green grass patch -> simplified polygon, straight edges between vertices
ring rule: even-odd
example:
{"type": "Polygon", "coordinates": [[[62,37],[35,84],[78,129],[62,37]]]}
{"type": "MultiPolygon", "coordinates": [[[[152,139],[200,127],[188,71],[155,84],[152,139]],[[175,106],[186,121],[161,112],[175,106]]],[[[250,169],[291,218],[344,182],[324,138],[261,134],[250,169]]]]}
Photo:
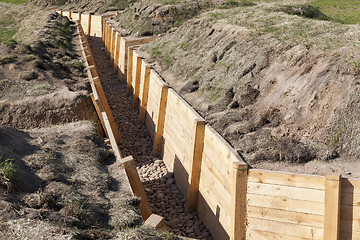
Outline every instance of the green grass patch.
{"type": "Polygon", "coordinates": [[[11,40],[13,36],[17,33],[18,29],[13,21],[10,21],[0,20],[0,43],[5,42],[7,42],[11,40]]]}
{"type": "Polygon", "coordinates": [[[10,3],[13,4],[20,5],[28,2],[28,0],[0,0],[0,2],[10,3]]]}
{"type": "Polygon", "coordinates": [[[346,24],[359,24],[360,22],[360,1],[356,0],[313,0],[310,4],[315,7],[328,16],[334,19],[335,21],[346,24]]]}

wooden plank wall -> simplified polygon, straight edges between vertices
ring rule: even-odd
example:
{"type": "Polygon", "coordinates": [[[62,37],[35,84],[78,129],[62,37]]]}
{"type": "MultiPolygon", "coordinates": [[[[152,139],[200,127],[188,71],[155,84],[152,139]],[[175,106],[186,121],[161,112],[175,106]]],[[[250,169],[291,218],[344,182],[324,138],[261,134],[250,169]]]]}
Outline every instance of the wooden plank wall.
{"type": "Polygon", "coordinates": [[[156,72],[156,71],[152,69],[150,73],[149,89],[148,93],[147,112],[145,118],[145,124],[150,134],[153,138],[154,140],[156,132],[159,127],[158,124],[159,124],[160,108],[161,96],[163,87],[167,87],[167,85],[162,79],[156,72]]]}
{"type": "Polygon", "coordinates": [[[230,239],[232,232],[232,214],[233,208],[232,204],[233,172],[233,162],[239,162],[244,164],[242,159],[237,153],[212,127],[208,125],[205,128],[204,143],[202,157],[198,203],[197,212],[201,220],[203,221],[210,231],[214,239],[230,239]]]}
{"type": "Polygon", "coordinates": [[[247,202],[248,200],[247,213],[247,219],[248,223],[247,232],[247,239],[323,239],[324,227],[325,199],[325,178],[320,176],[304,175],[299,174],[283,173],[262,170],[250,169],[248,177],[247,202]]]}
{"type": "Polygon", "coordinates": [[[338,239],[345,240],[353,240],[360,239],[360,180],[356,179],[342,179],[341,184],[341,190],[342,188],[341,194],[340,217],[340,238],[338,239]]]}
{"type": "MultiPolygon", "coordinates": [[[[142,118],[154,141],[154,153],[158,155],[160,150],[164,161],[170,171],[174,171],[176,183],[187,198],[188,211],[196,210],[201,219],[209,229],[214,239],[305,239],[338,239],[351,240],[360,239],[360,179],[345,179],[338,175],[317,176],[252,169],[246,172],[247,166],[233,148],[209,125],[205,126],[204,121],[174,90],[169,88],[160,75],[147,64],[131,46],[137,46],[151,40],[150,38],[129,41],[113,29],[111,25],[99,18],[101,24],[94,24],[94,35],[102,34],[101,20],[104,24],[103,40],[115,72],[117,68],[120,78],[128,81],[129,93],[134,94],[134,107],[141,107],[140,122],[142,118]],[[129,79],[125,78],[128,71],[129,79]],[[95,29],[100,29],[98,34],[95,29]]],[[[87,71],[91,79],[91,87],[95,90],[92,97],[99,100],[103,94],[92,55],[86,40],[82,41],[83,49],[87,64],[87,71]]],[[[80,19],[86,34],[89,24],[89,14],[62,13],[75,19],[80,19]]],[[[103,119],[99,116],[102,124],[110,126],[111,120],[102,112],[103,119]]],[[[104,106],[99,106],[98,111],[104,111],[104,106]]],[[[114,136],[112,141],[118,141],[114,136]]]]}
{"type": "Polygon", "coordinates": [[[81,20],[80,22],[82,27],[85,34],[88,35],[89,33],[89,20],[90,14],[81,14],[81,20]]]}
{"type": "Polygon", "coordinates": [[[196,121],[205,121],[196,111],[195,112],[187,102],[176,93],[173,89],[169,89],[167,99],[166,111],[164,124],[163,141],[163,159],[169,171],[174,172],[174,176],[178,187],[185,196],[187,196],[191,182],[194,155],[195,135],[197,126],[196,121]]]}
{"type": "Polygon", "coordinates": [[[91,18],[91,25],[90,36],[101,37],[102,37],[102,22],[103,16],[97,15],[92,15],[91,18]]]}

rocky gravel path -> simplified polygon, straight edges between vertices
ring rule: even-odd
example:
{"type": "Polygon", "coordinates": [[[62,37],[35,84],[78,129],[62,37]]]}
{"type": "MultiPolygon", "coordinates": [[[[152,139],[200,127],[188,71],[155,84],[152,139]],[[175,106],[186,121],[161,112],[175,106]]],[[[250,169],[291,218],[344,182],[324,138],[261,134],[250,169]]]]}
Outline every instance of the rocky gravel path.
{"type": "Polygon", "coordinates": [[[212,239],[211,235],[195,213],[186,214],[184,206],[186,200],[175,184],[173,173],[169,172],[162,160],[154,157],[152,153],[153,142],[145,126],[139,123],[139,111],[132,108],[132,96],[128,96],[126,92],[126,84],[119,81],[117,77],[113,72],[112,67],[109,66],[109,61],[106,57],[100,38],[90,38],[89,41],[91,46],[98,70],[99,76],[121,135],[121,141],[119,146],[123,155],[126,156],[132,155],[136,161],[140,177],[142,180],[153,212],[165,218],[168,227],[170,231],[180,236],[204,240],[208,240],[212,239]]]}

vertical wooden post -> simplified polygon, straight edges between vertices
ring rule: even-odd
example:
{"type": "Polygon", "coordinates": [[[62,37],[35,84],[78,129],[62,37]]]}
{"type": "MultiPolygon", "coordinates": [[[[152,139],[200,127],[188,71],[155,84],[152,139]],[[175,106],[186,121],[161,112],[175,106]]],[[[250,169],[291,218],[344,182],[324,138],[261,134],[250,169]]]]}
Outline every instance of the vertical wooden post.
{"type": "Polygon", "coordinates": [[[203,148],[204,140],[205,125],[205,121],[197,119],[194,122],[194,134],[193,153],[193,157],[192,168],[190,178],[190,184],[188,192],[187,200],[186,205],[186,212],[192,212],[196,211],[197,206],[198,196],[200,177],[202,157],[203,148]]]}
{"type": "Polygon", "coordinates": [[[246,197],[247,187],[247,165],[239,162],[233,162],[233,174],[232,209],[232,214],[231,218],[232,224],[232,232],[230,238],[232,240],[245,240],[246,236],[246,207],[247,201],[246,197]]]}
{"type": "Polygon", "coordinates": [[[112,37],[111,39],[112,33],[112,26],[109,22],[108,24],[108,28],[107,39],[108,37],[107,46],[108,46],[107,49],[107,58],[110,58],[111,45],[112,37]]]}
{"type": "Polygon", "coordinates": [[[90,36],[91,30],[91,26],[92,16],[89,12],[88,26],[88,34],[86,35],[90,36]]]}
{"type": "Polygon", "coordinates": [[[117,40],[116,38],[117,36],[115,28],[113,28],[112,31],[112,42],[110,50],[111,51],[110,56],[110,66],[114,66],[115,54],[115,49],[117,40]]]}
{"type": "Polygon", "coordinates": [[[134,195],[140,198],[140,204],[139,206],[142,217],[145,222],[148,218],[149,218],[152,213],[150,206],[148,202],[146,194],[144,188],[137,171],[136,167],[135,162],[131,156],[128,157],[124,158],[121,160],[124,167],[131,186],[134,195]]]}
{"type": "Polygon", "coordinates": [[[167,85],[163,85],[161,89],[161,95],[159,104],[159,108],[158,121],[156,125],[155,135],[154,140],[154,144],[153,153],[155,156],[159,156],[161,152],[161,147],[163,134],[165,117],[166,112],[166,108],[168,91],[168,87],[167,85]]]}
{"type": "Polygon", "coordinates": [[[117,32],[116,33],[117,37],[116,38],[116,42],[114,52],[114,70],[113,68],[114,74],[117,74],[119,66],[119,56],[120,50],[121,34],[117,32]]]}
{"type": "Polygon", "coordinates": [[[134,93],[133,104],[133,108],[137,108],[139,105],[139,97],[140,87],[141,71],[142,59],[141,57],[137,57],[136,64],[136,69],[135,76],[134,93]]]}
{"type": "Polygon", "coordinates": [[[131,89],[133,74],[133,48],[131,47],[129,47],[128,57],[127,72],[127,94],[130,95],[131,93],[131,89]]]}
{"type": "Polygon", "coordinates": [[[102,17],[102,39],[103,47],[105,47],[105,43],[106,33],[105,35],[106,29],[106,21],[105,17],[102,17]]]}
{"type": "Polygon", "coordinates": [[[60,15],[63,15],[63,10],[60,10],[60,15]]]}
{"type": "Polygon", "coordinates": [[[69,19],[72,19],[72,11],[69,11],[69,19]]]}
{"type": "Polygon", "coordinates": [[[82,16],[81,12],[77,13],[79,14],[79,21],[81,25],[81,16],[82,16]]]}
{"type": "Polygon", "coordinates": [[[340,215],[341,193],[341,174],[326,174],[325,193],[325,205],[324,228],[324,240],[339,240],[340,215]]]}
{"type": "Polygon", "coordinates": [[[139,119],[140,123],[145,123],[145,115],[147,107],[148,98],[149,86],[150,78],[150,74],[151,68],[143,62],[142,65],[143,68],[145,68],[144,75],[144,84],[143,89],[141,102],[139,119]]]}

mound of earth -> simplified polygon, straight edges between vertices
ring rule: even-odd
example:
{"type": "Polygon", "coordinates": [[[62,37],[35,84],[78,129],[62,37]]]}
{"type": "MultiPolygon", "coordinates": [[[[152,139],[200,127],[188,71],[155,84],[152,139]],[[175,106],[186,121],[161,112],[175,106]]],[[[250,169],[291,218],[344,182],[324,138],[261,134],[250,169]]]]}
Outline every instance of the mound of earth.
{"type": "Polygon", "coordinates": [[[78,39],[74,35],[75,29],[74,24],[66,18],[54,13],[41,12],[45,17],[37,17],[19,22],[20,28],[15,39],[1,44],[0,57],[0,124],[21,128],[44,127],[52,124],[65,123],[92,118],[93,110],[88,93],[89,85],[84,72],[84,67],[77,52],[78,39]],[[38,23],[37,35],[23,35],[24,27],[32,24],[38,23]]]}
{"type": "MultiPolygon", "coordinates": [[[[272,4],[261,5],[255,6],[243,6],[229,9],[208,11],[186,22],[179,28],[165,35],[156,41],[142,47],[157,69],[174,88],[182,94],[244,157],[251,166],[284,170],[284,162],[291,168],[291,163],[304,163],[318,161],[325,164],[334,165],[333,161],[341,162],[345,159],[350,162],[358,158],[359,126],[357,119],[359,115],[358,92],[360,76],[358,71],[360,29],[358,25],[343,25],[328,21],[321,21],[275,11],[272,4]]],[[[352,168],[346,170],[340,165],[336,171],[352,173],[352,168]]],[[[310,172],[318,173],[324,173],[316,169],[310,172]]],[[[306,168],[297,171],[309,172],[306,168]]]]}

